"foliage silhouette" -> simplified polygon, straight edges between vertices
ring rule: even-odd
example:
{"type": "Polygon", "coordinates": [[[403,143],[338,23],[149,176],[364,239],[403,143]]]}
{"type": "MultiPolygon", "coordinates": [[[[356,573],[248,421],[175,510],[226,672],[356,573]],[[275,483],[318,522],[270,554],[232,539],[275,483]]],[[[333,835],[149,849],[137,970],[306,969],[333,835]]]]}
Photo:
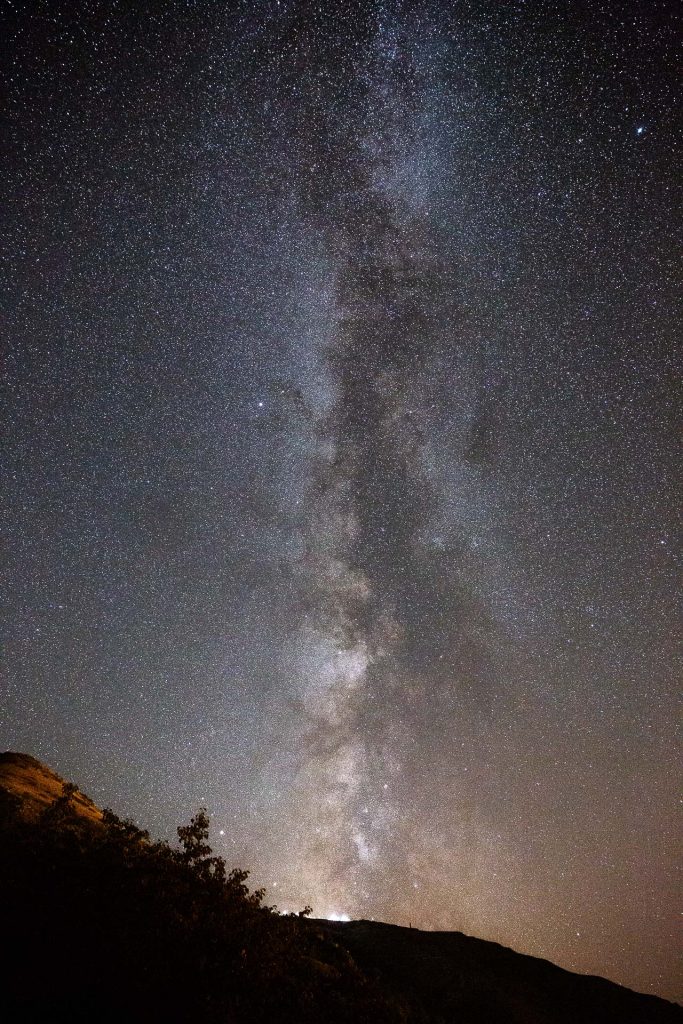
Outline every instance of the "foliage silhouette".
{"type": "Polygon", "coordinates": [[[571,974],[547,962],[454,932],[424,932],[366,920],[348,923],[306,921],[310,908],[283,917],[263,903],[263,891],[249,892],[246,870],[230,870],[210,851],[208,817],[203,809],[178,830],[179,848],[151,840],[148,833],[110,811],[100,813],[77,791],[68,786],[44,813],[36,813],[42,801],[0,788],[0,921],[3,941],[0,959],[0,1021],[31,1024],[147,1022],[195,1024],[295,1024],[390,1024],[577,1024],[680,1024],[683,1013],[675,1004],[626,990],[605,980],[571,974]]]}
{"type": "Polygon", "coordinates": [[[148,833],[106,809],[99,825],[73,812],[75,789],[65,785],[62,795],[35,821],[26,820],[17,801],[3,801],[0,816],[0,896],[6,952],[0,960],[0,1019],[27,1021],[65,1021],[264,1022],[363,1021],[398,1022],[408,1018],[361,972],[349,954],[312,924],[295,915],[281,915],[263,903],[264,890],[249,891],[247,870],[228,870],[209,845],[209,819],[203,808],[178,832],[180,849],[151,840],[148,833]]]}

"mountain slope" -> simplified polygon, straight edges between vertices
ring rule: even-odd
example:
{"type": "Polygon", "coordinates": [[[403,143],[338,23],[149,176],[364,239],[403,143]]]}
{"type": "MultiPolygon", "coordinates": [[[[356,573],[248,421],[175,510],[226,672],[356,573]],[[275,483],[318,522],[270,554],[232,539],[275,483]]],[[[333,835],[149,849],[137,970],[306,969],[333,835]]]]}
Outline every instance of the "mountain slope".
{"type": "Polygon", "coordinates": [[[202,811],[178,831],[179,849],[153,840],[133,823],[99,809],[49,769],[25,755],[8,754],[0,763],[0,1021],[24,1024],[151,1024],[313,1024],[371,1020],[377,1024],[402,1024],[408,1019],[394,1000],[366,978],[343,948],[296,916],[279,915],[263,904],[261,894],[246,887],[247,871],[231,870],[208,847],[208,820],[202,811]]]}
{"type": "Polygon", "coordinates": [[[138,1021],[294,1024],[323,1021],[329,1024],[658,1024],[683,1024],[683,1010],[664,1000],[635,993],[602,979],[573,974],[539,959],[457,933],[423,932],[375,922],[327,922],[274,914],[245,884],[246,872],[228,872],[207,846],[208,821],[200,815],[179,831],[181,850],[153,841],[133,824],[104,811],[51,770],[26,754],[0,754],[0,913],[5,943],[0,962],[0,1020],[25,1022],[138,1021]]]}
{"type": "Polygon", "coordinates": [[[318,922],[318,924],[348,950],[362,969],[372,975],[376,973],[383,986],[432,1016],[428,1018],[467,1024],[500,1021],[506,1024],[665,1024],[683,1021],[683,1009],[658,997],[637,993],[602,978],[569,972],[545,960],[521,954],[495,943],[473,938],[457,932],[427,932],[377,922],[318,922]]]}
{"type": "MultiPolygon", "coordinates": [[[[0,753],[0,789],[20,800],[22,816],[30,820],[35,820],[62,795],[65,780],[52,770],[30,755],[13,752],[0,753]]],[[[73,810],[79,818],[92,822],[102,822],[102,812],[89,797],[77,790],[71,800],[73,810]]]]}

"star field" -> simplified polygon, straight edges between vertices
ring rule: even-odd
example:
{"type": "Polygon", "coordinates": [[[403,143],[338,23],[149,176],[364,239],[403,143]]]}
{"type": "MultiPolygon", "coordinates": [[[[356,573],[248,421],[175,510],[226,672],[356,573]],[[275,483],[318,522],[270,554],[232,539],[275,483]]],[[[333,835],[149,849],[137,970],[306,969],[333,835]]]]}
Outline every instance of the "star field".
{"type": "Polygon", "coordinates": [[[674,933],[677,895],[677,604],[680,521],[676,491],[679,283],[674,226],[680,131],[674,100],[675,15],[669,3],[419,2],[269,0],[131,5],[82,0],[69,5],[4,3],[3,79],[7,101],[2,287],[4,314],[5,652],[0,690],[0,748],[32,752],[104,804],[167,837],[203,803],[211,815],[216,852],[246,868],[280,907],[463,931],[679,1000],[674,933]]]}

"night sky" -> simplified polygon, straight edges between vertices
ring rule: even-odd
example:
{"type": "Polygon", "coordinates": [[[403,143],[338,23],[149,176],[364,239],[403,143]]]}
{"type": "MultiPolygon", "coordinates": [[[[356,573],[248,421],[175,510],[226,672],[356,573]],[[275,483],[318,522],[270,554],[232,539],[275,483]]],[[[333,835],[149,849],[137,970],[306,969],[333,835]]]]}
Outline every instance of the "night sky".
{"type": "Polygon", "coordinates": [[[282,907],[469,932],[646,991],[682,998],[676,975],[678,758],[675,744],[678,508],[676,500],[677,148],[674,3],[336,0],[5,3],[2,243],[5,647],[0,695],[0,748],[32,752],[103,804],[168,838],[203,803],[212,817],[212,845],[282,907]]]}

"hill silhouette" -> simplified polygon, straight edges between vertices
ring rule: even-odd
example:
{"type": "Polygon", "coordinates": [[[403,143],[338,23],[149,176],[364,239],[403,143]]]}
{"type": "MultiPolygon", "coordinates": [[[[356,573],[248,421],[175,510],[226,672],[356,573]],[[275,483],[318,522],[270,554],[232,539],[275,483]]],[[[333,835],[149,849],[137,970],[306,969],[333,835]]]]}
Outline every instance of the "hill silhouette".
{"type": "Polygon", "coordinates": [[[430,932],[371,921],[353,921],[348,923],[321,922],[322,932],[334,938],[349,951],[362,969],[381,980],[382,987],[406,1004],[426,1014],[425,1020],[472,1024],[499,1022],[507,1024],[655,1024],[683,1020],[683,1009],[655,996],[637,993],[600,977],[583,975],[565,970],[543,959],[521,954],[496,943],[474,938],[458,932],[430,932]]]}
{"type": "Polygon", "coordinates": [[[76,788],[28,754],[0,754],[0,906],[2,910],[3,952],[0,958],[0,1020],[23,1022],[139,1021],[192,1022],[393,1022],[409,1024],[665,1024],[683,1021],[682,1008],[655,997],[638,994],[600,978],[579,976],[541,960],[457,933],[426,932],[366,921],[345,923],[307,920],[306,915],[281,915],[264,904],[264,892],[248,890],[246,871],[227,868],[208,846],[208,820],[203,810],[178,831],[179,848],[155,841],[133,823],[97,806],[76,788]]]}

